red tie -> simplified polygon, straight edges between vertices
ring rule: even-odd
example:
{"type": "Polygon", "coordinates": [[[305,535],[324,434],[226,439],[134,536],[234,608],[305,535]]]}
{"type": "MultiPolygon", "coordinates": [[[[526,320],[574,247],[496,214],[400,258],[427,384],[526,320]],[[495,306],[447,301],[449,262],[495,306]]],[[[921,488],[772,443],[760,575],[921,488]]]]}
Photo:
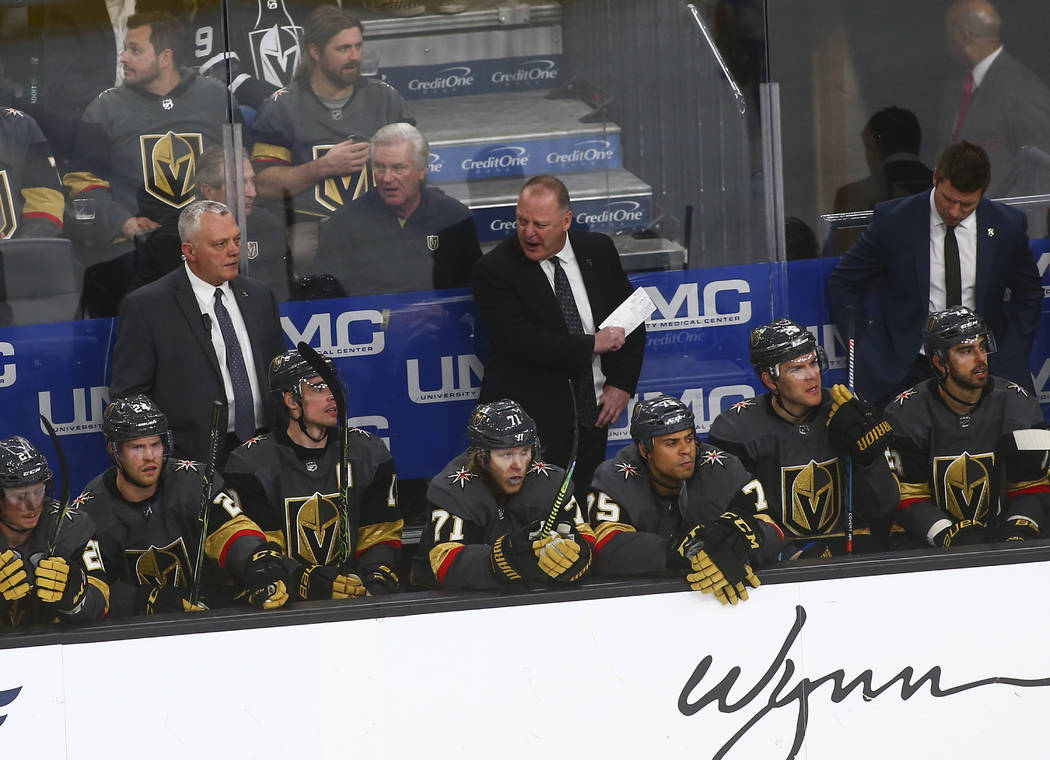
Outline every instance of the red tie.
{"type": "Polygon", "coordinates": [[[974,80],[972,70],[968,75],[966,82],[960,101],[957,120],[952,139],[953,141],[957,140],[970,105],[974,86],[974,80]]]}

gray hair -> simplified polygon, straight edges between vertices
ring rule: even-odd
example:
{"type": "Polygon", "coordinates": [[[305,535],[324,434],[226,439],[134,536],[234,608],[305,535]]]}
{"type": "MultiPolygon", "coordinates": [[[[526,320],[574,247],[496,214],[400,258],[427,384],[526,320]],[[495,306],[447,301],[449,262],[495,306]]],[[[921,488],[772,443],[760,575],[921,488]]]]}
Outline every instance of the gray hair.
{"type": "Polygon", "coordinates": [[[217,190],[223,188],[225,184],[225,153],[222,145],[212,145],[201,153],[197,160],[195,178],[197,185],[206,184],[217,190]]]}
{"type": "Polygon", "coordinates": [[[427,140],[418,128],[406,122],[399,122],[389,124],[379,129],[374,135],[371,141],[369,155],[372,160],[376,147],[397,144],[404,142],[410,143],[412,150],[412,160],[417,169],[426,169],[429,162],[429,144],[427,140]]]}
{"type": "Polygon", "coordinates": [[[231,214],[229,208],[223,203],[211,200],[197,200],[185,207],[179,215],[178,228],[180,239],[183,243],[190,242],[191,237],[197,230],[200,225],[200,219],[206,213],[212,213],[222,216],[231,214]]]}

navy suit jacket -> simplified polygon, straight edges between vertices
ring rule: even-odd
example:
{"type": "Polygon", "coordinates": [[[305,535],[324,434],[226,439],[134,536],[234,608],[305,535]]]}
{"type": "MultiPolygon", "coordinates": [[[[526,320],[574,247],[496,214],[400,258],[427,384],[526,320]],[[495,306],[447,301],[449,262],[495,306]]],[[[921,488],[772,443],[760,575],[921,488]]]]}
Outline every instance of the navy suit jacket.
{"type": "MultiPolygon", "coordinates": [[[[184,267],[180,266],[165,276],[129,294],[121,304],[110,391],[114,398],[142,393],[152,398],[168,418],[176,452],[183,457],[204,461],[209,452],[209,432],[212,400],[226,401],[219,363],[184,267]]],[[[272,424],[273,409],[267,392],[268,384],[267,368],[271,359],[286,348],[274,294],[264,283],[238,275],[230,284],[248,331],[254,358],[254,367],[266,410],[261,428],[272,424]]],[[[225,410],[220,420],[220,430],[225,438],[227,419],[225,410]]]]}
{"type": "MultiPolygon", "coordinates": [[[[921,346],[923,328],[928,312],[930,278],[929,255],[930,192],[926,192],[876,205],[871,223],[833,269],[827,288],[828,306],[842,334],[846,336],[847,306],[854,305],[857,319],[856,388],[871,401],[882,401],[900,387],[921,346]]],[[[1028,243],[1026,218],[1020,211],[983,197],[977,208],[976,311],[985,319],[996,339],[999,351],[991,356],[991,372],[1032,388],[1028,359],[1039,318],[1043,293],[1040,278],[1028,243]]]]}

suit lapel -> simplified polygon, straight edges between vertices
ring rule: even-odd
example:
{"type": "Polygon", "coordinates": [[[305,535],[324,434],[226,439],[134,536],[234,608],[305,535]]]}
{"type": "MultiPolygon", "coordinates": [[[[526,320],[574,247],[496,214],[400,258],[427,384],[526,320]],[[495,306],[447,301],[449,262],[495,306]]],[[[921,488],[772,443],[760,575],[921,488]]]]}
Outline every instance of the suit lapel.
{"type": "Polygon", "coordinates": [[[539,263],[528,259],[515,238],[513,244],[516,252],[517,270],[523,292],[528,295],[528,299],[535,307],[533,311],[533,318],[552,327],[559,328],[567,332],[560,308],[549,280],[539,263]]]}
{"type": "Polygon", "coordinates": [[[990,204],[983,197],[978,206],[976,214],[976,260],[975,283],[975,303],[977,314],[985,314],[986,292],[992,281],[992,270],[995,256],[994,219],[994,212],[990,204]],[[990,229],[993,235],[988,235],[990,229]]]}
{"type": "MultiPolygon", "coordinates": [[[[174,282],[174,296],[178,307],[186,321],[191,333],[200,345],[212,368],[216,375],[221,381],[222,377],[218,362],[209,332],[205,330],[204,320],[184,269],[180,267],[178,276],[174,282]]],[[[213,325],[211,329],[218,329],[218,325],[213,325]]]]}
{"type": "Polygon", "coordinates": [[[918,196],[910,211],[913,216],[912,221],[904,226],[904,230],[915,228],[925,230],[924,234],[917,235],[913,238],[914,242],[913,256],[908,257],[914,262],[917,288],[918,292],[928,299],[930,290],[930,218],[931,212],[928,192],[924,192],[918,196]]]}

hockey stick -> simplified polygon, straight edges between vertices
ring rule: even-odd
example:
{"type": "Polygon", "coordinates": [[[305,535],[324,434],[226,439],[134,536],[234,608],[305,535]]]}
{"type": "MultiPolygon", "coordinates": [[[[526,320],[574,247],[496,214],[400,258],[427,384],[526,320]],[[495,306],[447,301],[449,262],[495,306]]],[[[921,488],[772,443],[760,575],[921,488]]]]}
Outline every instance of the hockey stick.
{"type": "Polygon", "coordinates": [[[565,504],[569,486],[572,480],[576,464],[579,441],[579,428],[578,415],[575,400],[575,393],[572,379],[569,378],[571,415],[573,426],[573,434],[568,467],[551,509],[543,525],[540,535],[547,535],[552,532],[557,521],[558,516],[565,504]]]}
{"type": "MultiPolygon", "coordinates": [[[[853,482],[853,459],[851,455],[846,462],[847,472],[846,517],[845,534],[847,555],[851,555],[853,551],[854,531],[853,508],[853,497],[854,493],[853,482]]],[[[855,349],[856,344],[855,335],[855,307],[851,305],[846,307],[847,321],[847,387],[852,395],[854,391],[855,349]]]]}
{"type": "Polygon", "coordinates": [[[211,492],[218,452],[218,442],[220,434],[220,420],[224,405],[221,401],[213,401],[209,435],[209,451],[204,473],[200,506],[200,512],[198,518],[201,525],[201,534],[193,570],[192,584],[190,602],[195,605],[199,604],[208,533],[210,510],[212,496],[211,492]]]}
{"type": "Polygon", "coordinates": [[[337,486],[339,490],[338,511],[340,531],[339,547],[340,567],[345,568],[349,566],[354,556],[354,545],[357,539],[358,525],[358,514],[351,507],[350,492],[349,429],[346,398],[338,378],[323,357],[314,349],[305,342],[298,342],[297,349],[300,354],[318,374],[332,393],[337,409],[339,444],[339,462],[337,466],[337,486]]]}
{"type": "Polygon", "coordinates": [[[42,413],[40,419],[55,449],[62,483],[60,503],[54,524],[51,528],[47,543],[47,557],[54,556],[62,523],[68,514],[70,507],[70,479],[67,459],[56,432],[51,423],[42,413]]]}

